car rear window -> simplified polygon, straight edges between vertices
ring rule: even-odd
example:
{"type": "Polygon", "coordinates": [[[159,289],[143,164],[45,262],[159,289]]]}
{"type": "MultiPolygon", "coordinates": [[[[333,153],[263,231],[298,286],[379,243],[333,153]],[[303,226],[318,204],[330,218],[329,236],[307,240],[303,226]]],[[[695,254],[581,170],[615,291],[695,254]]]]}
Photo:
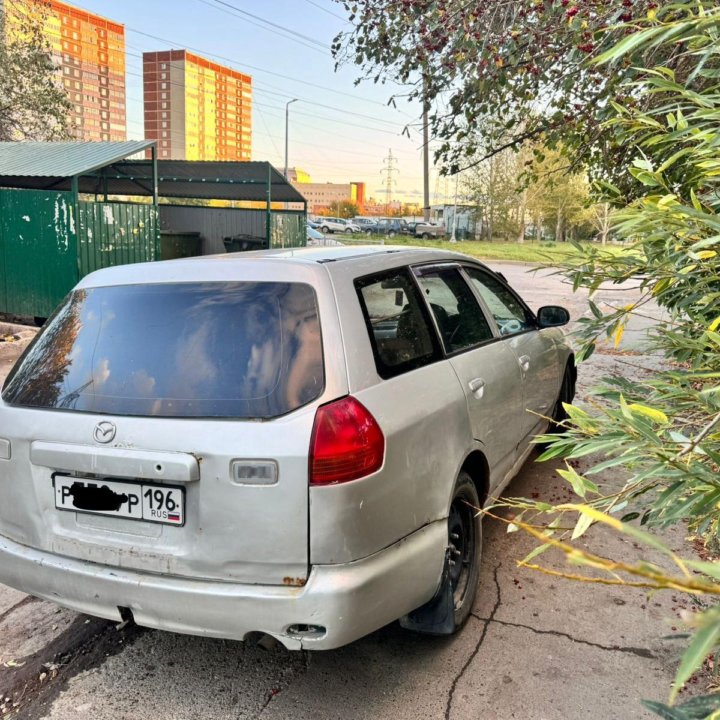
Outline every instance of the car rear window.
{"type": "Polygon", "coordinates": [[[319,397],[324,387],[322,347],[316,296],[307,284],[275,282],[205,282],[132,285],[93,288],[73,292],[28,350],[4,388],[3,399],[11,405],[62,410],[134,416],[242,418],[266,419],[286,414],[319,397]]]}

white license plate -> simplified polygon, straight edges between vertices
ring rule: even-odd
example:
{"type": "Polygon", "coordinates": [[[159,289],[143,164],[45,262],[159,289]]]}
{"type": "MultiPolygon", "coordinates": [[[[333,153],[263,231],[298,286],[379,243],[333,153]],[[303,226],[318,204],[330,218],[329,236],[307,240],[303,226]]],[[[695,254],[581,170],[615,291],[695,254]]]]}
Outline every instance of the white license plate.
{"type": "Polygon", "coordinates": [[[58,509],[78,512],[107,515],[179,526],[184,525],[184,492],[182,488],[153,484],[124,482],[104,479],[85,479],[56,474],[54,478],[55,504],[58,509]]]}

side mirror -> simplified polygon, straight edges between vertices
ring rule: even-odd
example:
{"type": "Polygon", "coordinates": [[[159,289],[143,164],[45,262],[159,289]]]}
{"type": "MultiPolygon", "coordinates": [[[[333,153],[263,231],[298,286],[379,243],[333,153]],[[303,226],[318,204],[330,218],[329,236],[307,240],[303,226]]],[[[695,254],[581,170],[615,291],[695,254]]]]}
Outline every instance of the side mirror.
{"type": "Polygon", "coordinates": [[[564,307],[551,305],[541,307],[537,313],[538,324],[540,328],[565,326],[570,320],[570,316],[568,311],[564,307]]]}

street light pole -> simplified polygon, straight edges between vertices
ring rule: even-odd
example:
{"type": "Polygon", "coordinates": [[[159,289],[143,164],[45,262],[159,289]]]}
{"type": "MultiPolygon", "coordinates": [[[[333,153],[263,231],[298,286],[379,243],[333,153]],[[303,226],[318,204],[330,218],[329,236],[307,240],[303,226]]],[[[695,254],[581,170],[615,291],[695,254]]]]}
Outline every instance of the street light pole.
{"type": "Polygon", "coordinates": [[[454,202],[453,217],[452,234],[450,240],[451,243],[456,243],[457,241],[456,237],[457,223],[457,204],[458,188],[459,172],[456,175],[455,193],[454,202]]]}
{"type": "Polygon", "coordinates": [[[284,176],[287,181],[288,175],[288,147],[289,139],[288,141],[289,133],[289,105],[295,102],[299,99],[292,99],[286,103],[286,112],[285,143],[285,159],[284,176]]]}

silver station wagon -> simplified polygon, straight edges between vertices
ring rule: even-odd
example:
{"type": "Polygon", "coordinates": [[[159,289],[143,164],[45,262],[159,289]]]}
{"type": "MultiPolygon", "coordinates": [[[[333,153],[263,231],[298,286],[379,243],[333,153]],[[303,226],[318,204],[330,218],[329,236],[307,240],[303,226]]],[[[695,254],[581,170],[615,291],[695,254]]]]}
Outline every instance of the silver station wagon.
{"type": "Polygon", "coordinates": [[[59,307],[7,378],[0,403],[0,582],[84,613],[170,631],[244,640],[268,633],[290,649],[335,649],[398,619],[405,628],[441,634],[452,633],[468,616],[477,589],[481,548],[480,506],[504,487],[531,451],[531,438],[563,415],[562,403],[573,399],[575,380],[573,355],[558,327],[569,321],[565,309],[548,305],[534,314],[497,273],[459,253],[386,247],[257,252],[108,268],[86,277],[59,307]]]}

